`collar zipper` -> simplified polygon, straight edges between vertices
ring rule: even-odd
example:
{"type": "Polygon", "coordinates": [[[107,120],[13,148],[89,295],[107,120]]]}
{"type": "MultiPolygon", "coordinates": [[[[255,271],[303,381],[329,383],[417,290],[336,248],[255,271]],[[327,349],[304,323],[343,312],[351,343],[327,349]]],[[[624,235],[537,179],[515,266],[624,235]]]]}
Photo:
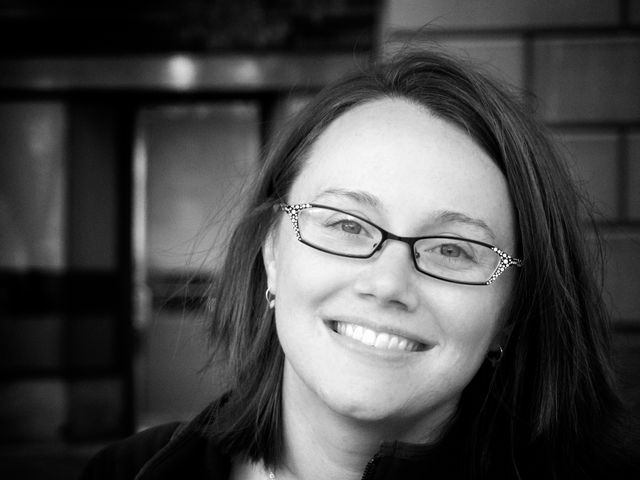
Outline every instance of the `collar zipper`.
{"type": "Polygon", "coordinates": [[[379,459],[380,459],[380,456],[377,452],[368,462],[366,465],[362,475],[361,480],[365,480],[372,474],[376,464],[377,464],[379,459]]]}

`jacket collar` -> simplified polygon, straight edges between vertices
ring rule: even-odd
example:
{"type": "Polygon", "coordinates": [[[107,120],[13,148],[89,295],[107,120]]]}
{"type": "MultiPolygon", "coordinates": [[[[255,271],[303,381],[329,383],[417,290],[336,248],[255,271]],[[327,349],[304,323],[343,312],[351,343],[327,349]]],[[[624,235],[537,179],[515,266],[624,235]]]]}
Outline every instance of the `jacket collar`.
{"type": "MultiPolygon", "coordinates": [[[[231,468],[231,460],[211,438],[206,429],[214,409],[211,405],[188,423],[182,424],[176,428],[168,444],[156,453],[144,466],[136,477],[136,480],[157,480],[182,477],[192,479],[228,479],[231,468]]],[[[461,468],[459,436],[448,434],[445,439],[437,444],[417,444],[398,441],[382,442],[378,451],[370,461],[363,478],[413,478],[423,478],[426,473],[436,477],[440,474],[446,474],[448,478],[455,478],[454,472],[461,468]]]]}

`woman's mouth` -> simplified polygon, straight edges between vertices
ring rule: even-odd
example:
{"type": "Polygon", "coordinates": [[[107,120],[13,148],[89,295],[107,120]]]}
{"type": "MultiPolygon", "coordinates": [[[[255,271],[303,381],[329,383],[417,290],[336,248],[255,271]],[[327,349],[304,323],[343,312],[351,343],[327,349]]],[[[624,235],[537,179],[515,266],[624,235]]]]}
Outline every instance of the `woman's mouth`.
{"type": "Polygon", "coordinates": [[[427,346],[425,344],[409,339],[405,337],[389,333],[376,331],[356,324],[339,321],[334,321],[331,328],[340,335],[345,336],[364,344],[378,349],[387,350],[395,350],[411,352],[416,352],[426,350],[427,346]]]}

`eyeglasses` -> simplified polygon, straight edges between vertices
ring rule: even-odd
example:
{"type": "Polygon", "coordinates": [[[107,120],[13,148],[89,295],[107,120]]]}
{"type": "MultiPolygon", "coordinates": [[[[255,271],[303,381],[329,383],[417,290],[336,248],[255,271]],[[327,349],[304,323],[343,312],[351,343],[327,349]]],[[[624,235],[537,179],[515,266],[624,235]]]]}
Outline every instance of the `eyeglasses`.
{"type": "Polygon", "coordinates": [[[289,215],[297,239],[304,244],[321,251],[335,255],[352,258],[369,258],[380,249],[387,240],[397,240],[409,245],[413,253],[412,257],[415,268],[425,275],[449,282],[472,285],[490,285],[510,266],[522,267],[523,261],[515,258],[493,245],[478,241],[454,236],[403,237],[395,235],[359,216],[331,207],[314,204],[301,204],[289,205],[281,203],[278,208],[289,215]]]}

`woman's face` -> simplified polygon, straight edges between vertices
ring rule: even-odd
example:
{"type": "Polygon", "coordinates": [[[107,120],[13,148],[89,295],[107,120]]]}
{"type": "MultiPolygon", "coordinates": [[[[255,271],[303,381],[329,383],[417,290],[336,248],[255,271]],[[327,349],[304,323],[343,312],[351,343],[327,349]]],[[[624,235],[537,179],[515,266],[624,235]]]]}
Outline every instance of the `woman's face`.
{"type": "MultiPolygon", "coordinates": [[[[424,275],[414,268],[409,245],[389,239],[371,259],[344,258],[317,250],[298,242],[288,217],[284,214],[263,248],[270,291],[276,295],[276,327],[285,356],[284,395],[311,410],[319,408],[359,421],[397,425],[405,440],[420,440],[418,433],[437,427],[454,412],[462,391],[476,373],[489,350],[497,348],[500,340],[503,312],[510,296],[515,268],[509,269],[491,286],[473,286],[450,283],[424,275]],[[368,340],[354,338],[359,327],[368,340]],[[378,347],[369,345],[372,338],[379,339],[378,347]]],[[[356,214],[400,236],[453,235],[489,242],[510,253],[515,253],[514,216],[505,178],[484,151],[463,131],[407,100],[381,99],[356,107],[335,120],[318,139],[290,193],[288,203],[320,203],[356,214]]]]}

